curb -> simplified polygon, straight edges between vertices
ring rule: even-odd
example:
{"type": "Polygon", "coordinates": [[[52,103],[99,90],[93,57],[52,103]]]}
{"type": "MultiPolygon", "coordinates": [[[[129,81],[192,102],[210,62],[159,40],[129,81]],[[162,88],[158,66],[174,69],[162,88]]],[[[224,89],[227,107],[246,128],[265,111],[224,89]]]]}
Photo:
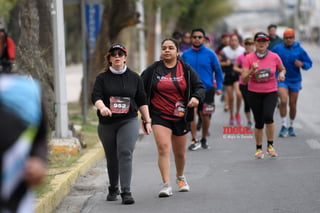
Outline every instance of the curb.
{"type": "Polygon", "coordinates": [[[56,208],[64,198],[70,191],[72,184],[74,184],[76,180],[79,176],[84,174],[95,164],[100,160],[104,158],[104,152],[100,142],[92,148],[87,151],[84,155],[79,158],[77,162],[73,166],[69,168],[67,172],[63,172],[55,176],[53,180],[51,181],[50,186],[52,187],[52,191],[44,195],[43,197],[36,199],[35,208],[35,213],[46,213],[51,212],[56,209],[56,208]]]}

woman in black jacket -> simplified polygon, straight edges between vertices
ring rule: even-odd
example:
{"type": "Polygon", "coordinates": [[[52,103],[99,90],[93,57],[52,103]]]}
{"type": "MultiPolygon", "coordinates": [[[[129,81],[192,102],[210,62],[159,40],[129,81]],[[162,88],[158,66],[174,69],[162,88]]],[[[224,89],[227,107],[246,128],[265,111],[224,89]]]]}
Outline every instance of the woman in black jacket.
{"type": "Polygon", "coordinates": [[[179,191],[185,192],[191,190],[184,175],[184,169],[186,161],[186,152],[187,134],[190,130],[190,123],[193,119],[193,108],[198,106],[199,102],[204,99],[205,91],[204,87],[199,78],[192,68],[179,59],[178,44],[174,39],[165,39],[161,44],[162,51],[161,54],[161,60],[154,63],[143,72],[141,76],[144,82],[145,89],[147,92],[148,102],[152,124],[153,131],[158,150],[158,164],[162,178],[163,184],[162,188],[159,193],[159,197],[168,197],[172,195],[172,188],[170,184],[170,149],[171,145],[174,154],[176,169],[176,181],[178,185],[179,191]]]}
{"type": "Polygon", "coordinates": [[[146,121],[146,131],[148,135],[151,131],[151,121],[149,114],[146,95],[143,87],[143,83],[139,75],[128,68],[125,63],[127,58],[127,50],[122,44],[113,44],[110,48],[106,57],[107,66],[103,72],[99,74],[96,78],[92,95],[92,102],[96,107],[99,120],[98,133],[100,139],[103,145],[106,157],[109,180],[109,193],[107,197],[108,202],[116,200],[119,193],[118,183],[120,178],[122,204],[133,204],[134,200],[131,194],[130,188],[132,171],[132,161],[134,148],[138,137],[138,130],[137,111],[139,110],[146,121]]]}

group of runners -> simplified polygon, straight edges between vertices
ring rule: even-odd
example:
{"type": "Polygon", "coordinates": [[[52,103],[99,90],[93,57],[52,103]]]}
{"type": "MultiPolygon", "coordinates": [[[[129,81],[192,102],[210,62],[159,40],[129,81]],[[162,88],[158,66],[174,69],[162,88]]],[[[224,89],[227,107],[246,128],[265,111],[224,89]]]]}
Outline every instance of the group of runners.
{"type": "MultiPolygon", "coordinates": [[[[289,28],[284,31],[282,39],[277,34],[277,25],[271,23],[267,28],[267,33],[259,32],[253,37],[247,37],[243,39],[237,32],[222,34],[217,48],[213,50],[218,58],[224,75],[223,79],[222,96],[221,100],[225,102],[224,111],[229,113],[229,118],[228,125],[232,126],[245,124],[240,115],[240,111],[243,102],[244,113],[246,120],[246,126],[250,129],[254,129],[257,146],[255,157],[260,158],[265,157],[261,146],[262,136],[261,130],[266,123],[266,130],[268,145],[267,153],[273,156],[277,156],[273,146],[274,129],[273,116],[275,107],[278,106],[281,118],[281,127],[278,137],[296,136],[296,132],[294,128],[294,123],[297,111],[297,103],[299,91],[302,89],[302,81],[301,70],[308,70],[312,67],[312,62],[306,51],[301,46],[299,42],[295,41],[295,31],[289,28]],[[257,110],[258,97],[252,97],[253,94],[265,93],[272,92],[274,96],[271,101],[267,99],[261,102],[257,110]],[[277,63],[272,65],[272,61],[269,61],[274,52],[277,63]],[[260,71],[264,78],[259,80],[255,79],[260,71]],[[262,88],[267,84],[272,84],[273,88],[262,88]],[[250,61],[248,62],[249,56],[257,56],[250,61]],[[258,66],[266,61],[265,67],[258,66]],[[287,119],[287,108],[289,108],[289,115],[287,119]],[[244,71],[251,72],[249,74],[244,71]]],[[[202,56],[195,54],[187,60],[199,75],[203,82],[212,80],[203,76],[203,67],[199,68],[202,56]],[[197,64],[191,64],[195,60],[197,64]]],[[[200,141],[191,130],[192,139],[189,148],[191,150],[208,147],[208,145],[203,145],[203,141],[206,141],[204,134],[208,134],[207,125],[201,125],[204,127],[202,137],[200,141]]],[[[222,90],[218,85],[222,80],[218,77],[214,78],[216,91],[222,90]]],[[[184,36],[189,35],[185,32],[180,42],[185,46],[186,40],[184,36]]],[[[181,50],[183,60],[189,53],[185,50],[181,50]]],[[[194,42],[191,38],[191,52],[195,53],[194,42]]],[[[219,72],[219,68],[212,68],[215,72],[219,72]]],[[[209,37],[204,34],[204,38],[209,37]]],[[[212,45],[207,47],[212,49],[212,45]]]]}
{"type": "Polygon", "coordinates": [[[301,76],[300,69],[308,70],[312,65],[310,57],[295,39],[295,33],[293,29],[287,29],[283,35],[283,40],[275,35],[276,25],[270,25],[268,29],[270,33],[258,32],[252,37],[243,39],[237,33],[221,35],[222,42],[216,51],[212,50],[211,39],[202,28],[196,28],[184,33],[174,32],[171,38],[164,39],[161,44],[161,55],[160,60],[155,62],[144,70],[140,76],[136,74],[126,66],[128,50],[121,44],[115,44],[110,47],[105,57],[107,65],[97,77],[92,95],[92,103],[96,106],[99,119],[98,133],[105,150],[109,177],[109,192],[106,199],[110,201],[117,200],[117,196],[121,191],[122,204],[131,204],[135,203],[130,189],[132,169],[132,157],[136,140],[138,136],[137,111],[141,111],[142,119],[142,128],[146,134],[153,133],[158,153],[158,164],[163,184],[159,192],[158,197],[168,197],[173,194],[170,171],[170,153],[172,148],[176,170],[175,181],[180,192],[189,192],[190,187],[184,174],[187,150],[194,151],[201,148],[209,149],[208,137],[212,114],[215,110],[215,94],[224,95],[225,105],[224,110],[229,113],[229,118],[225,124],[231,126],[239,126],[243,124],[240,114],[241,104],[243,99],[247,127],[254,130],[256,145],[255,158],[260,159],[264,157],[263,144],[263,129],[266,129],[267,146],[266,153],[273,157],[278,155],[274,148],[274,112],[279,100],[282,123],[279,137],[296,136],[293,125],[296,113],[296,107],[298,94],[301,88],[301,76]],[[290,120],[287,126],[286,111],[288,101],[290,109],[290,120]],[[201,128],[201,137],[196,133],[201,128]],[[187,148],[189,137],[192,141],[187,148]],[[271,42],[274,47],[270,47],[271,42]]]}

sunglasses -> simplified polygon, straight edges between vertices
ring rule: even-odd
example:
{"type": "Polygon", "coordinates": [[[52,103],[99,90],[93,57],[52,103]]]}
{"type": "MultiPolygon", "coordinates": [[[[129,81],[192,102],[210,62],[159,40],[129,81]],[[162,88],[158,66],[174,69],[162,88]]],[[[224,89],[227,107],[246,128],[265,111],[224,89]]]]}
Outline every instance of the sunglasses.
{"type": "Polygon", "coordinates": [[[198,39],[196,38],[201,39],[204,37],[202,36],[192,36],[193,39],[198,39]]]}
{"type": "Polygon", "coordinates": [[[284,39],[294,39],[294,37],[290,36],[292,37],[284,37],[284,39]]]}
{"type": "Polygon", "coordinates": [[[243,43],[246,45],[253,45],[255,43],[248,42],[243,43]]]}
{"type": "Polygon", "coordinates": [[[109,54],[113,57],[116,57],[118,55],[120,57],[125,56],[125,53],[122,51],[114,51],[109,54]]]}

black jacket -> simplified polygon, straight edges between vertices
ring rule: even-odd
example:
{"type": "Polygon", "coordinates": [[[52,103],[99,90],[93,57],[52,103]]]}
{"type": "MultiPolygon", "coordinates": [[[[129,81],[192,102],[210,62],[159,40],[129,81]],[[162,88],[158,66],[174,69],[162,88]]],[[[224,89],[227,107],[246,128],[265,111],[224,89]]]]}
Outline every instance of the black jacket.
{"type": "MultiPolygon", "coordinates": [[[[187,64],[184,62],[180,60],[183,66],[184,74],[187,83],[187,87],[186,102],[187,102],[193,97],[197,98],[201,103],[204,100],[205,96],[205,88],[198,76],[196,72],[187,64]]],[[[152,92],[152,82],[153,76],[155,72],[159,67],[164,66],[164,65],[163,61],[156,61],[155,63],[150,66],[145,70],[143,72],[141,75],[144,85],[145,90],[147,94],[148,105],[150,105],[151,98],[152,92]]],[[[184,117],[185,121],[192,121],[194,117],[193,108],[192,108],[187,107],[187,112],[184,117]]]]}
{"type": "Polygon", "coordinates": [[[104,102],[105,106],[110,107],[110,96],[115,96],[130,97],[130,108],[128,113],[124,114],[113,114],[112,117],[106,116],[105,117],[101,115],[99,110],[97,110],[97,114],[99,119],[99,122],[105,124],[109,124],[115,121],[118,121],[135,117],[138,115],[137,112],[139,107],[143,105],[147,105],[146,95],[144,90],[142,81],[139,75],[133,71],[128,68],[123,74],[113,74],[110,70],[100,73],[96,78],[91,98],[93,105],[97,100],[101,100],[104,102]]]}

